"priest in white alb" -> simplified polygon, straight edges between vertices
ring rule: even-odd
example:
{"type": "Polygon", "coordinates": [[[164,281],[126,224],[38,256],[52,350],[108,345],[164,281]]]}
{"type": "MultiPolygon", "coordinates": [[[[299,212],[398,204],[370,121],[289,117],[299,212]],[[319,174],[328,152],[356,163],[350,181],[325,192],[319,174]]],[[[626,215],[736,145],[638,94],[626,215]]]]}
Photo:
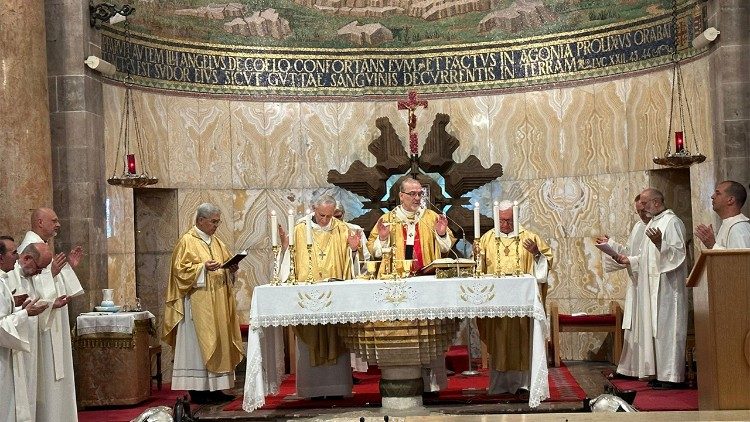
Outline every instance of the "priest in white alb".
{"type": "MultiPolygon", "coordinates": [[[[54,255],[52,262],[43,269],[40,274],[33,276],[32,281],[35,296],[51,305],[47,310],[38,316],[38,375],[36,409],[36,419],[42,421],[51,420],[65,422],[77,420],[75,385],[72,355],[72,347],[68,305],[70,299],[85,293],[74,270],[82,260],[83,252],[81,247],[77,246],[67,254],[61,252],[54,255]]],[[[31,243],[49,243],[57,234],[60,228],[58,216],[51,208],[38,208],[31,213],[31,230],[27,232],[18,249],[22,251],[31,243]]]]}
{"type": "Polygon", "coordinates": [[[715,191],[711,197],[713,209],[722,220],[718,233],[714,234],[712,225],[698,225],[696,229],[696,235],[707,248],[716,249],[750,248],[750,219],[740,211],[747,199],[747,192],[743,184],[729,180],[719,183],[716,187],[715,191]]]}
{"type": "Polygon", "coordinates": [[[686,254],[686,237],[684,223],[672,210],[665,207],[663,194],[658,189],[648,188],[640,193],[640,202],[651,219],[645,230],[646,237],[642,243],[640,253],[631,255],[618,255],[616,259],[620,264],[628,265],[638,273],[637,283],[649,286],[651,305],[651,320],[654,343],[656,367],[656,379],[650,382],[650,387],[662,389],[678,387],[684,380],[688,309],[687,289],[685,284],[687,275],[686,254]]]}
{"type": "MultiPolygon", "coordinates": [[[[359,234],[353,231],[343,222],[333,217],[337,201],[329,195],[323,195],[315,201],[312,212],[296,223],[288,241],[285,232],[281,233],[285,250],[290,241],[295,247],[295,277],[300,282],[310,279],[317,283],[333,279],[344,280],[352,279],[353,254],[361,246],[359,234]]],[[[351,396],[353,382],[350,355],[338,333],[338,328],[336,324],[296,325],[293,330],[297,336],[297,395],[301,397],[329,398],[351,396]]],[[[289,249],[283,251],[282,263],[280,267],[280,278],[285,281],[291,272],[289,249]]]]}
{"type": "MultiPolygon", "coordinates": [[[[624,333],[624,340],[622,353],[616,371],[612,376],[619,374],[630,377],[642,378],[654,376],[656,371],[651,320],[652,316],[650,293],[650,287],[647,283],[639,282],[638,275],[638,268],[619,264],[611,256],[604,256],[603,261],[605,271],[610,272],[627,269],[629,277],[626,293],[622,326],[624,333]]],[[[632,228],[627,244],[623,245],[606,236],[596,238],[598,244],[607,244],[618,254],[627,255],[639,255],[645,238],[645,229],[651,218],[645,210],[639,193],[635,199],[635,209],[639,219],[632,228]]]]}

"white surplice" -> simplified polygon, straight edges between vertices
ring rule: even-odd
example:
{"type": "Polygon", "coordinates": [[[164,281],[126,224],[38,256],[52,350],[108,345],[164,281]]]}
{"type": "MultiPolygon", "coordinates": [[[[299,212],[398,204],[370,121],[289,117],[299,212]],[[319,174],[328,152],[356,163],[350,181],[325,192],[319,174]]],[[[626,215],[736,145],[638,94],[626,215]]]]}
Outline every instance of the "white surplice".
{"type": "MultiPolygon", "coordinates": [[[[649,285],[638,281],[638,268],[634,266],[623,266],[614,261],[611,257],[606,256],[603,260],[605,271],[611,272],[627,268],[629,275],[626,293],[622,326],[624,333],[624,340],[622,353],[617,368],[617,372],[624,375],[641,378],[655,375],[656,366],[655,362],[653,332],[651,323],[652,317],[649,285]]],[[[610,239],[609,243],[612,248],[619,253],[627,256],[640,254],[645,236],[646,224],[639,220],[632,229],[626,245],[622,245],[610,239]]]]}
{"type": "Polygon", "coordinates": [[[13,295],[8,285],[9,276],[0,269],[0,398],[0,420],[12,422],[29,422],[34,421],[31,411],[31,405],[27,388],[26,355],[29,355],[30,348],[29,341],[29,320],[34,317],[29,317],[26,310],[16,309],[14,304],[13,295]]]}
{"type": "Polygon", "coordinates": [[[686,284],[687,275],[685,229],[683,222],[671,210],[667,209],[651,219],[646,228],[659,228],[663,236],[660,251],[647,236],[644,237],[640,255],[629,256],[631,266],[637,269],[639,283],[649,284],[652,315],[651,320],[654,342],[656,369],[656,376],[659,381],[680,382],[684,381],[685,363],[685,353],[687,330],[688,302],[686,284]]]}
{"type": "MultiPolygon", "coordinates": [[[[55,309],[51,306],[56,298],[65,295],[73,297],[83,294],[83,289],[78,278],[70,265],[66,264],[58,275],[53,278],[50,264],[38,275],[32,277],[32,285],[36,296],[50,304],[49,308],[38,316],[38,345],[37,360],[38,364],[36,410],[36,419],[42,421],[76,422],[77,416],[75,386],[72,357],[72,347],[68,309],[68,305],[55,309]]],[[[29,230],[17,250],[23,251],[28,244],[45,242],[35,233],[29,230]]],[[[20,264],[16,263],[16,270],[20,270],[20,264]]]]}
{"type": "Polygon", "coordinates": [[[712,249],[723,249],[750,248],[750,219],[742,213],[738,215],[724,219],[718,232],[715,237],[716,242],[712,249]]]}

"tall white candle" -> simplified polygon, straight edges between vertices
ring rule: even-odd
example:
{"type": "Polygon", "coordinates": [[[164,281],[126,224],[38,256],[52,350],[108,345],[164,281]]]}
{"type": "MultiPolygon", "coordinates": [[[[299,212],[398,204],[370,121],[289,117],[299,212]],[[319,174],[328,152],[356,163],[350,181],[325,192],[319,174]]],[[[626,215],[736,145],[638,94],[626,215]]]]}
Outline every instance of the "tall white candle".
{"type": "Polygon", "coordinates": [[[310,217],[306,219],[306,237],[307,245],[312,245],[313,243],[313,236],[312,221],[312,217],[310,217]]]}
{"type": "Polygon", "coordinates": [[[474,210],[474,238],[478,241],[481,235],[480,228],[480,209],[479,202],[477,202],[473,205],[475,205],[474,210]]]}
{"type": "Polygon", "coordinates": [[[276,212],[273,209],[271,212],[271,238],[272,246],[276,247],[277,245],[278,247],[278,224],[276,212]]]}
{"type": "Polygon", "coordinates": [[[513,213],[513,228],[514,234],[515,236],[519,236],[519,211],[518,202],[514,201],[512,209],[513,213]]]}
{"type": "Polygon", "coordinates": [[[288,209],[288,225],[289,245],[292,246],[295,244],[294,238],[295,240],[295,235],[294,228],[295,226],[294,213],[292,209],[288,209]]]}
{"type": "Polygon", "coordinates": [[[499,203],[495,200],[493,207],[493,217],[495,236],[499,238],[500,232],[499,209],[499,203]]]}

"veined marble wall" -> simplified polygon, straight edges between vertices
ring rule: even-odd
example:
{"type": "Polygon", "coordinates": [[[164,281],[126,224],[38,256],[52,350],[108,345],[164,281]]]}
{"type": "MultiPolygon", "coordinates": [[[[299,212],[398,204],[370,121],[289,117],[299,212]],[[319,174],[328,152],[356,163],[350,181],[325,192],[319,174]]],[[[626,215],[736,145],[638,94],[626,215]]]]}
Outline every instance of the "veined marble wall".
{"type": "MultiPolygon", "coordinates": [[[[475,153],[485,166],[501,162],[505,173],[500,179],[472,194],[483,202],[486,216],[492,200],[499,197],[521,201],[521,222],[549,240],[555,255],[549,298],[559,303],[561,312],[606,312],[610,300],[624,300],[626,273],[603,274],[600,252],[593,245],[593,237],[603,232],[624,241],[637,217],[631,208],[634,195],[649,185],[652,157],[663,154],[667,140],[671,75],[671,68],[621,79],[595,81],[589,84],[496,95],[430,100],[428,109],[417,111],[420,139],[424,141],[436,112],[451,115],[448,131],[462,142],[454,157],[458,162],[475,153]]],[[[235,288],[241,319],[247,322],[252,288],[269,280],[272,268],[269,232],[269,211],[281,213],[292,206],[301,214],[311,199],[327,191],[345,201],[350,217],[359,213],[360,201],[353,195],[325,183],[329,168],[344,172],[356,158],[371,166],[375,162],[366,145],[379,134],[374,124],[377,117],[388,116],[403,140],[407,142],[407,114],[397,110],[395,102],[365,102],[265,103],[252,98],[220,99],[190,97],[138,91],[134,92],[153,174],[160,177],[159,188],[177,189],[178,223],[181,234],[192,224],[194,211],[199,202],[212,201],[224,211],[218,234],[234,250],[249,248],[250,257],[242,262],[235,288]]],[[[694,222],[714,222],[709,198],[714,186],[706,58],[682,66],[693,119],[707,161],[690,169],[693,198],[681,198],[692,203],[694,222]]],[[[108,186],[109,286],[118,289],[121,301],[132,301],[135,295],[133,191],[108,186]]],[[[109,85],[104,88],[107,171],[111,175],[124,88],[109,85]]],[[[585,334],[564,336],[562,348],[566,358],[586,358],[599,351],[604,335],[585,334]]],[[[154,268],[154,279],[163,284],[168,269],[154,268]]],[[[691,137],[687,146],[694,149],[691,137]]]]}

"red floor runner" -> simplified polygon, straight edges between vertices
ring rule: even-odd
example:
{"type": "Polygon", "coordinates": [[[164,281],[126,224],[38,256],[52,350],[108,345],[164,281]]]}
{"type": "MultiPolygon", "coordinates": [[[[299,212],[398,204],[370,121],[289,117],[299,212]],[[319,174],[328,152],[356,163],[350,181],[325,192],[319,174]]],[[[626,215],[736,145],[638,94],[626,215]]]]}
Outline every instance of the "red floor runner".
{"type": "MultiPolygon", "coordinates": [[[[355,377],[361,382],[354,385],[352,397],[339,400],[331,400],[321,401],[302,399],[295,396],[295,378],[292,374],[283,381],[278,394],[266,397],[266,403],[262,410],[283,409],[333,407],[378,407],[382,404],[379,389],[380,371],[376,368],[372,368],[368,373],[355,373],[355,377]]],[[[445,404],[456,403],[463,404],[480,404],[520,402],[513,394],[490,396],[483,392],[480,393],[473,389],[486,389],[488,385],[487,371],[483,370],[479,376],[468,377],[461,375],[449,376],[447,390],[441,391],[437,400],[426,401],[426,405],[436,403],[445,404]]],[[[550,398],[545,401],[556,402],[563,402],[580,401],[585,397],[585,393],[565,366],[557,368],[549,368],[549,374],[550,398]]],[[[234,411],[241,410],[242,399],[238,398],[224,407],[224,411],[234,411]]]]}
{"type": "MultiPolygon", "coordinates": [[[[104,421],[111,422],[128,422],[135,418],[148,409],[153,407],[162,406],[173,407],[178,397],[184,396],[188,392],[184,391],[172,391],[169,384],[164,384],[161,391],[153,389],[149,399],[136,406],[121,407],[91,408],[91,410],[79,410],[78,415],[78,422],[100,422],[104,421]]],[[[194,404],[192,407],[193,411],[198,408],[194,404]]]]}
{"type": "Polygon", "coordinates": [[[698,404],[699,398],[697,389],[682,389],[660,390],[651,389],[645,381],[622,379],[614,379],[610,381],[615,388],[620,391],[631,390],[637,391],[633,406],[640,411],[685,411],[698,410],[698,404]]]}

